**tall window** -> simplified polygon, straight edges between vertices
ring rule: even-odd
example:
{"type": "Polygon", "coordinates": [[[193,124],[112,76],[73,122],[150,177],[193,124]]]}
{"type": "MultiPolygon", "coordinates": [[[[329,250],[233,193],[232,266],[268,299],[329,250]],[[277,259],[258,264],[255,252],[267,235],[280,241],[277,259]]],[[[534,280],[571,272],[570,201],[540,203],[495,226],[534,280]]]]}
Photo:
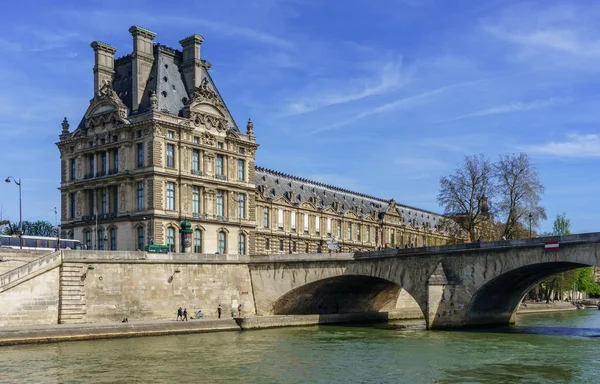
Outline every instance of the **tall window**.
{"type": "Polygon", "coordinates": [[[167,230],[167,243],[170,247],[171,252],[175,252],[175,228],[172,227],[168,227],[167,230]]]}
{"type": "Polygon", "coordinates": [[[198,229],[197,228],[194,232],[194,253],[202,253],[202,231],[198,229]]]}
{"type": "Polygon", "coordinates": [[[106,152],[101,152],[101,168],[100,170],[102,174],[106,174],[107,156],[106,152]]]}
{"type": "Polygon", "coordinates": [[[239,219],[243,219],[246,215],[245,214],[245,207],[246,203],[245,198],[245,194],[241,193],[239,193],[238,198],[238,217],[239,219]]]}
{"type": "Polygon", "coordinates": [[[218,154],[216,158],[216,175],[223,175],[223,159],[224,161],[223,155],[218,154]]]}
{"type": "Polygon", "coordinates": [[[357,226],[357,240],[360,241],[361,239],[361,226],[359,223],[357,226]]]}
{"type": "Polygon", "coordinates": [[[110,240],[110,250],[115,250],[117,249],[117,245],[116,241],[117,241],[116,233],[116,229],[115,228],[111,228],[109,232],[110,240]]]}
{"type": "Polygon", "coordinates": [[[174,145],[172,144],[167,144],[166,149],[166,167],[170,168],[174,168],[174,145]]]}
{"type": "Polygon", "coordinates": [[[266,239],[265,240],[265,249],[268,250],[270,249],[270,242],[268,238],[266,239]]]}
{"type": "Polygon", "coordinates": [[[89,190],[88,193],[88,206],[89,214],[91,215],[96,214],[95,209],[95,191],[93,190],[89,190]]]}
{"type": "Polygon", "coordinates": [[[348,222],[347,225],[347,238],[349,241],[352,237],[351,235],[352,233],[352,223],[348,222]]]}
{"type": "Polygon", "coordinates": [[[370,226],[366,226],[365,232],[366,234],[366,240],[367,242],[371,242],[371,233],[370,226]]]}
{"type": "Polygon", "coordinates": [[[291,213],[291,231],[294,232],[296,231],[296,213],[297,212],[293,211],[291,213]]]}
{"type": "Polygon", "coordinates": [[[137,228],[137,249],[140,250],[144,250],[144,227],[141,227],[141,226],[137,228]]]}
{"type": "Polygon", "coordinates": [[[115,172],[118,172],[119,165],[119,161],[118,150],[115,150],[113,153],[113,168],[115,172]]]}
{"type": "Polygon", "coordinates": [[[244,181],[245,179],[245,161],[241,159],[239,159],[238,162],[238,180],[240,181],[244,181]]]}
{"type": "Polygon", "coordinates": [[[97,240],[98,250],[104,250],[104,231],[102,230],[98,230],[97,235],[97,240]]]}
{"type": "Polygon", "coordinates": [[[85,234],[85,246],[87,250],[92,249],[91,238],[92,240],[91,231],[86,231],[85,234]]]}
{"type": "Polygon", "coordinates": [[[224,194],[222,190],[217,190],[216,196],[216,200],[217,216],[224,216],[224,194]]]}
{"type": "Polygon", "coordinates": [[[106,188],[102,188],[101,193],[101,214],[106,214],[107,212],[107,193],[106,188]]]}
{"type": "Polygon", "coordinates": [[[117,186],[113,186],[112,189],[113,194],[112,199],[112,209],[113,213],[117,213],[118,211],[118,195],[119,187],[117,186]]]}
{"type": "Polygon", "coordinates": [[[278,209],[278,229],[282,230],[283,228],[283,218],[284,214],[283,209],[278,209]]]}
{"type": "Polygon", "coordinates": [[[198,149],[194,149],[192,153],[192,171],[194,172],[198,172],[199,170],[199,151],[198,149]]]}
{"type": "Polygon", "coordinates": [[[317,235],[321,234],[320,233],[320,217],[317,215],[315,219],[315,230],[317,235]]]}
{"type": "Polygon", "coordinates": [[[71,180],[75,180],[76,178],[76,159],[71,159],[70,161],[71,171],[70,178],[71,180]]]}
{"type": "Polygon", "coordinates": [[[239,239],[239,254],[241,255],[245,255],[246,251],[246,238],[245,234],[241,233],[240,232],[239,239]]]}
{"type": "Polygon", "coordinates": [[[304,233],[308,233],[309,229],[309,218],[307,213],[305,213],[303,219],[304,217],[304,227],[304,233]]]}
{"type": "Polygon", "coordinates": [[[144,147],[143,143],[138,143],[137,146],[137,167],[140,168],[144,166],[144,147]]]}
{"type": "Polygon", "coordinates": [[[225,254],[226,250],[226,235],[224,231],[220,231],[218,234],[218,252],[221,254],[225,254]]]}
{"type": "Polygon", "coordinates": [[[341,239],[341,228],[342,224],[341,220],[338,220],[337,223],[337,238],[340,239],[341,239]]]}
{"type": "Polygon", "coordinates": [[[70,218],[73,219],[75,218],[76,196],[76,194],[74,193],[70,193],[69,197],[70,211],[70,218]]]}
{"type": "Polygon", "coordinates": [[[263,210],[263,227],[265,228],[269,228],[269,209],[268,207],[264,207],[263,210]]]}
{"type": "Polygon", "coordinates": [[[199,186],[193,186],[192,189],[192,212],[195,213],[199,213],[200,211],[200,195],[199,186]]]}
{"type": "Polygon", "coordinates": [[[282,251],[283,251],[284,247],[284,242],[283,240],[279,240],[279,250],[282,251]]]}
{"type": "Polygon", "coordinates": [[[167,206],[166,208],[170,210],[174,210],[175,208],[175,183],[171,182],[167,182],[167,206]]]}
{"type": "Polygon", "coordinates": [[[94,162],[95,164],[95,156],[93,155],[89,155],[88,162],[89,160],[89,171],[90,175],[93,175],[95,171],[94,162]]]}
{"type": "Polygon", "coordinates": [[[327,229],[326,227],[327,231],[327,236],[331,236],[331,218],[327,218],[327,225],[326,223],[327,229]]]}
{"type": "Polygon", "coordinates": [[[140,210],[145,208],[144,199],[144,183],[145,182],[141,181],[137,183],[137,209],[140,210]]]}

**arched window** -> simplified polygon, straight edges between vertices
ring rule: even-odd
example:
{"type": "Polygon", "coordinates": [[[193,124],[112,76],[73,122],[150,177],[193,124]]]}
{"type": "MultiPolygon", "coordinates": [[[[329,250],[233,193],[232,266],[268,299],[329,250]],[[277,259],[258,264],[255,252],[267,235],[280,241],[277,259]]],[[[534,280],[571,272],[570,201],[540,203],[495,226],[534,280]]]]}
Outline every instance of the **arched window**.
{"type": "Polygon", "coordinates": [[[91,239],[92,239],[91,231],[86,231],[85,234],[85,248],[89,250],[92,249],[91,239]]]}
{"type": "Polygon", "coordinates": [[[194,253],[202,253],[202,248],[203,250],[202,243],[202,231],[198,229],[197,228],[194,232],[194,253]]]}
{"type": "Polygon", "coordinates": [[[167,244],[171,246],[170,247],[171,252],[175,252],[175,228],[171,227],[168,227],[167,230],[167,244]]]}
{"type": "Polygon", "coordinates": [[[239,253],[240,255],[244,255],[245,254],[246,246],[246,238],[245,234],[241,233],[240,232],[239,239],[239,253]]]}
{"type": "Polygon", "coordinates": [[[226,250],[226,234],[224,231],[220,231],[218,234],[218,252],[221,254],[225,254],[226,250]]]}
{"type": "Polygon", "coordinates": [[[113,228],[109,230],[110,244],[110,250],[116,250],[117,248],[117,243],[116,230],[117,229],[113,228]]]}
{"type": "Polygon", "coordinates": [[[104,244],[105,239],[105,235],[103,230],[98,230],[97,233],[97,238],[98,250],[103,250],[105,249],[104,244]]]}
{"type": "Polygon", "coordinates": [[[144,228],[145,227],[141,226],[137,228],[137,249],[140,250],[144,250],[144,228]]]}

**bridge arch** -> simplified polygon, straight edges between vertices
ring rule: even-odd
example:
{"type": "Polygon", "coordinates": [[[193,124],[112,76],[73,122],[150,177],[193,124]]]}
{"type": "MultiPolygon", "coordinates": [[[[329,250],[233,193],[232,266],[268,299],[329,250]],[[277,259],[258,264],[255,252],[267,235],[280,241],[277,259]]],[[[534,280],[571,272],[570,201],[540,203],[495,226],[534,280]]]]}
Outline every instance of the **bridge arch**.
{"type": "Polygon", "coordinates": [[[466,315],[467,324],[472,325],[508,324],[518,308],[523,297],[534,285],[546,278],[558,273],[589,266],[588,264],[564,261],[556,261],[525,265],[506,272],[488,281],[475,292],[469,304],[466,315]]]}
{"type": "Polygon", "coordinates": [[[391,281],[376,277],[360,275],[342,275],[318,280],[296,288],[286,293],[275,302],[273,312],[277,315],[306,314],[346,313],[365,312],[378,312],[394,310],[401,290],[400,286],[391,281]]]}

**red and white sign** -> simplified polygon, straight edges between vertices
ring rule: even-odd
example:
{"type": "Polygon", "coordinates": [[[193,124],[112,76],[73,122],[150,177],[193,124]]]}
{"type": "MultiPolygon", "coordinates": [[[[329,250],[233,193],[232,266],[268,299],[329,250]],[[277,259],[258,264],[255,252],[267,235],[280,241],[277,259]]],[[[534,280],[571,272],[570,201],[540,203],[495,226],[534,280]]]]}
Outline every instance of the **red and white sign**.
{"type": "Polygon", "coordinates": [[[555,251],[559,250],[559,243],[558,241],[554,241],[552,242],[546,242],[545,245],[545,250],[551,251],[555,251]]]}

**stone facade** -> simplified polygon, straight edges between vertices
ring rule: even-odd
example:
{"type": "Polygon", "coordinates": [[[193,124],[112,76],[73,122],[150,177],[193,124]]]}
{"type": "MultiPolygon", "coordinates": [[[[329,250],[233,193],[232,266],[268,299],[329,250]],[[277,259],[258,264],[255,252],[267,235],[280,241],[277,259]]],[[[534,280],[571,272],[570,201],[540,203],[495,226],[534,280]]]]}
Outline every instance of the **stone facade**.
{"type": "Polygon", "coordinates": [[[80,240],[86,249],[113,250],[141,250],[150,243],[169,244],[176,252],[252,254],[326,252],[328,243],[337,245],[342,251],[444,244],[450,239],[440,228],[440,215],[400,204],[269,170],[255,166],[256,142],[253,123],[248,119],[245,134],[240,131],[209,74],[210,63],[200,57],[201,35],[193,35],[180,41],[182,51],[153,43],[154,33],[136,26],[129,28],[133,38],[133,54],[114,59],[116,48],[101,42],[91,43],[95,55],[93,99],[78,126],[73,131],[65,117],[58,145],[61,158],[61,221],[63,236],[80,240]],[[191,222],[192,236],[186,240],[179,234],[183,220],[191,222]]]}

